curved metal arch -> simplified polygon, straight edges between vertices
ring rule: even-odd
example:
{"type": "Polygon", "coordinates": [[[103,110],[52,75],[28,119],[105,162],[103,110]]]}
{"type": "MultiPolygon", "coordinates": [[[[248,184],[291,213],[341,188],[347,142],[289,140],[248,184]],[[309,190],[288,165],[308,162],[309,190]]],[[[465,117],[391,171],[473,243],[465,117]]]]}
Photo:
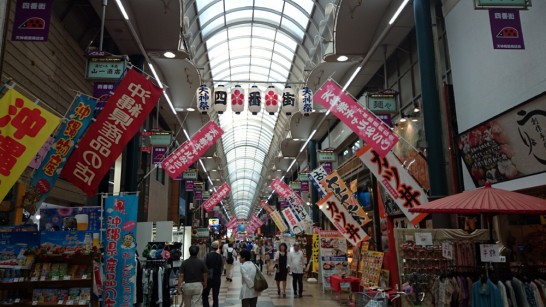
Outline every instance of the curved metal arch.
{"type": "MultiPolygon", "coordinates": [[[[262,128],[264,123],[267,124],[269,129],[266,131],[270,131],[273,135],[273,131],[275,127],[275,123],[274,122],[272,126],[268,125],[271,123],[259,121],[257,119],[255,120],[250,119],[249,121],[241,121],[237,122],[232,125],[231,126],[230,124],[231,128],[235,128],[245,126],[250,126],[258,128],[255,130],[259,131],[263,130],[262,128]]],[[[227,132],[223,135],[227,136],[233,134],[233,132],[227,132]]]]}
{"type": "MultiPolygon", "coordinates": [[[[227,68],[220,70],[222,71],[216,72],[219,76],[222,72],[229,71],[233,68],[239,67],[243,67],[248,66],[249,68],[252,66],[258,67],[266,69],[269,69],[279,74],[279,75],[283,75],[278,71],[279,70],[273,69],[273,65],[269,66],[271,67],[267,67],[262,65],[251,64],[251,62],[250,61],[248,65],[240,65],[230,66],[227,68]]],[[[276,62],[276,64],[284,68],[286,68],[286,67],[275,61],[270,61],[273,62],[271,63],[276,62]]],[[[287,69],[288,73],[290,73],[290,69],[287,69]]]]}
{"type": "MultiPolygon", "coordinates": [[[[259,175],[258,176],[258,180],[262,179],[262,177],[261,172],[257,172],[255,169],[251,168],[241,168],[243,169],[238,169],[234,174],[229,174],[228,177],[231,180],[232,175],[233,175],[237,176],[238,174],[237,173],[241,170],[246,173],[248,169],[249,174],[250,173],[259,175]]],[[[235,182],[238,179],[245,179],[250,177],[246,177],[238,178],[238,177],[232,180],[235,182]]],[[[254,181],[253,179],[252,181],[254,181]]]]}
{"type": "Polygon", "coordinates": [[[242,141],[246,142],[247,140],[236,141],[234,140],[232,141],[233,145],[228,146],[231,148],[224,148],[224,150],[226,154],[231,151],[244,146],[249,147],[255,148],[263,152],[264,152],[265,155],[267,155],[267,149],[263,149],[259,147],[256,145],[245,143],[241,143],[242,141]]]}

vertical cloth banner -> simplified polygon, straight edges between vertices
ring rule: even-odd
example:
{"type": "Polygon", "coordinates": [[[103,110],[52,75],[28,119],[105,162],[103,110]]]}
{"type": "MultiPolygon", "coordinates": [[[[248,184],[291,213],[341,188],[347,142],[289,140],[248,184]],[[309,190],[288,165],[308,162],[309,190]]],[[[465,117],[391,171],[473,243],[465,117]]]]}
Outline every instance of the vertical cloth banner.
{"type": "Polygon", "coordinates": [[[271,186],[275,192],[277,192],[281,197],[286,198],[291,205],[295,206],[299,206],[304,204],[304,202],[302,198],[297,194],[289,187],[277,177],[272,183],[271,186]]]}
{"type": "Polygon", "coordinates": [[[342,88],[332,80],[330,79],[316,92],[313,98],[315,102],[320,104],[329,110],[355,133],[368,144],[374,148],[381,156],[385,156],[398,142],[398,136],[378,118],[372,113],[367,110],[362,106],[351,96],[342,90],[342,88]]]}
{"type": "Polygon", "coordinates": [[[260,207],[264,209],[268,215],[269,215],[275,211],[265,200],[262,200],[260,203],[260,207]]]}
{"type": "Polygon", "coordinates": [[[43,145],[60,122],[59,118],[42,108],[38,106],[14,89],[9,89],[0,100],[0,200],[3,200],[5,196],[43,145]]]}
{"type": "Polygon", "coordinates": [[[311,171],[308,175],[308,177],[315,188],[318,192],[321,198],[325,196],[327,194],[326,191],[320,182],[325,178],[329,175],[328,174],[324,168],[323,166],[319,166],[319,167],[311,171]]]}
{"type": "Polygon", "coordinates": [[[15,14],[12,32],[12,41],[22,41],[45,42],[48,40],[49,29],[52,9],[52,0],[18,0],[16,3],[15,14]]]}
{"type": "Polygon", "coordinates": [[[40,168],[35,173],[31,180],[29,190],[39,197],[39,199],[34,199],[34,202],[43,202],[53,187],[58,178],[60,169],[62,169],[67,159],[69,158],[77,143],[87,129],[93,117],[93,111],[97,102],[95,99],[82,95],[77,95],[67,115],[67,121],[62,124],[58,132],[56,139],[45,157],[40,168]]]}
{"type": "Polygon", "coordinates": [[[399,161],[393,153],[389,153],[383,158],[371,147],[367,145],[358,150],[356,154],[370,170],[389,194],[393,198],[400,209],[413,225],[419,224],[428,214],[424,213],[415,213],[409,212],[409,208],[417,207],[424,203],[428,202],[427,195],[419,184],[411,176],[399,161]]]}
{"type": "Polygon", "coordinates": [[[161,166],[173,180],[174,180],[196,161],[222,136],[223,131],[214,121],[210,121],[192,137],[173,152],[162,162],[161,166]]]}
{"type": "Polygon", "coordinates": [[[339,201],[332,193],[329,193],[317,203],[322,212],[324,213],[336,228],[353,246],[357,246],[361,241],[370,239],[367,234],[362,228],[353,218],[339,201]]]}
{"type": "Polygon", "coordinates": [[[287,227],[283,220],[281,214],[276,210],[270,214],[271,217],[276,226],[279,230],[282,233],[286,231],[287,229],[287,227]]]}
{"type": "Polygon", "coordinates": [[[226,183],[225,183],[218,189],[216,193],[215,193],[202,205],[205,211],[209,212],[210,211],[223,199],[226,197],[231,190],[228,184],[226,183]]]}
{"type": "Polygon", "coordinates": [[[294,232],[296,234],[300,234],[303,230],[296,215],[292,210],[293,209],[289,207],[282,210],[282,213],[286,220],[288,224],[290,231],[294,232]]]}
{"type": "Polygon", "coordinates": [[[318,273],[319,261],[319,235],[318,233],[314,233],[312,239],[312,272],[314,273],[318,273]]]}
{"type": "Polygon", "coordinates": [[[104,297],[104,306],[110,307],[125,306],[131,306],[133,303],[136,279],[136,260],[135,256],[136,244],[136,225],[138,206],[138,195],[111,196],[106,197],[105,207],[106,236],[104,262],[105,263],[104,297]]]}
{"type": "Polygon", "coordinates": [[[160,97],[162,92],[161,88],[133,69],[129,69],[116,88],[113,94],[108,99],[103,109],[81,140],[66,164],[62,171],[63,177],[78,187],[89,196],[94,195],[102,179],[128,143],[139,130],[160,97]]]}

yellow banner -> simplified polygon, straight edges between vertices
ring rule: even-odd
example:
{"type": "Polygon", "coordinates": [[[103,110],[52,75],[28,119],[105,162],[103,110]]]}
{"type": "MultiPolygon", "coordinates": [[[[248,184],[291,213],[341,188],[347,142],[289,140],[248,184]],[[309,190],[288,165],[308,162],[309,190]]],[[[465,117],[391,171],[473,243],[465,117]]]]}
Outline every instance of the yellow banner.
{"type": "Polygon", "coordinates": [[[318,233],[314,233],[312,239],[312,262],[312,271],[313,273],[317,273],[318,272],[319,260],[319,235],[318,233]]]}
{"type": "Polygon", "coordinates": [[[0,157],[0,200],[2,200],[14,184],[60,122],[59,118],[35,104],[14,89],[10,89],[6,93],[0,100],[0,157]]]}
{"type": "Polygon", "coordinates": [[[270,216],[274,222],[281,233],[287,230],[287,228],[280,214],[277,210],[274,210],[270,215],[270,216]]]}

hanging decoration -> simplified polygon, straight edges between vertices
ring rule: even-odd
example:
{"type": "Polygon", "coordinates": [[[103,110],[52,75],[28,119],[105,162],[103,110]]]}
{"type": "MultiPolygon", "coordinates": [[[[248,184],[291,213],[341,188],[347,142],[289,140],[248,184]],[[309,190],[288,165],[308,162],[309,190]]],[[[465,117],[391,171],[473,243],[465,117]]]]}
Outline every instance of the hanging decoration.
{"type": "Polygon", "coordinates": [[[257,115],[259,111],[260,113],[261,107],[261,93],[257,86],[253,85],[250,90],[249,92],[248,101],[249,107],[249,111],[252,112],[252,115],[257,115]]]}
{"type": "Polygon", "coordinates": [[[203,84],[198,87],[197,92],[197,107],[199,111],[203,114],[205,114],[208,112],[210,105],[210,99],[211,93],[209,88],[204,84],[203,84]]]}
{"type": "Polygon", "coordinates": [[[232,111],[236,113],[236,114],[240,114],[244,109],[244,91],[241,87],[240,85],[236,85],[232,93],[231,92],[232,111]]]}
{"type": "Polygon", "coordinates": [[[269,115],[274,115],[279,109],[279,96],[274,86],[270,85],[266,91],[265,96],[265,108],[269,115]]]}
{"type": "Polygon", "coordinates": [[[220,85],[214,89],[214,102],[213,106],[214,110],[218,112],[218,114],[222,114],[226,111],[227,107],[227,100],[228,90],[222,85],[220,85]]]}
{"type": "Polygon", "coordinates": [[[282,101],[282,112],[286,114],[287,115],[292,115],[292,113],[296,111],[296,108],[295,103],[296,105],[295,97],[295,93],[294,89],[291,88],[291,86],[286,86],[283,92],[282,101]]]}
{"type": "Polygon", "coordinates": [[[313,112],[313,93],[310,88],[306,87],[303,87],[299,92],[299,104],[300,110],[304,116],[309,116],[309,114],[313,112]]]}

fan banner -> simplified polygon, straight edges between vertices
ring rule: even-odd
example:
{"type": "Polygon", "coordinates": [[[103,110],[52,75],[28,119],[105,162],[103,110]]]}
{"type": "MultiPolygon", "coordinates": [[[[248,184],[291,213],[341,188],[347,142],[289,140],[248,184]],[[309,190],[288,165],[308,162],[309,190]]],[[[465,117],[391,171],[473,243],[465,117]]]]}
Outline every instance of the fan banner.
{"type": "Polygon", "coordinates": [[[288,224],[290,231],[297,235],[298,234],[300,234],[303,230],[303,228],[297,216],[292,210],[293,209],[289,207],[282,210],[282,213],[285,218],[285,219],[288,224]]]}
{"type": "Polygon", "coordinates": [[[187,141],[179,147],[162,162],[161,166],[167,173],[174,180],[190,166],[198,160],[222,135],[223,131],[214,121],[210,121],[201,129],[187,141]]]}
{"type": "Polygon", "coordinates": [[[326,189],[327,192],[330,192],[335,195],[343,206],[356,222],[362,227],[371,221],[367,214],[347,186],[337,171],[336,170],[321,181],[322,186],[326,189]]]}
{"type": "Polygon", "coordinates": [[[399,161],[393,153],[388,153],[385,157],[381,157],[371,146],[365,146],[355,153],[370,170],[396,203],[400,209],[413,225],[419,224],[428,214],[424,213],[415,213],[409,212],[410,208],[418,207],[428,201],[427,195],[420,185],[415,181],[399,161]]]}
{"type": "Polygon", "coordinates": [[[209,212],[221,201],[226,197],[231,190],[229,185],[226,183],[219,188],[218,189],[216,193],[215,193],[202,205],[204,210],[207,212],[209,212]]]}
{"type": "Polygon", "coordinates": [[[276,210],[270,214],[271,218],[281,233],[285,232],[287,229],[287,227],[282,218],[281,214],[276,210]]]}
{"type": "Polygon", "coordinates": [[[0,100],[0,157],[0,202],[6,195],[18,179],[49,137],[60,123],[60,119],[56,116],[42,108],[30,100],[14,89],[9,89],[0,100]]]}
{"type": "Polygon", "coordinates": [[[322,212],[324,213],[336,228],[353,246],[357,246],[362,241],[370,239],[368,235],[357,222],[356,222],[339,201],[332,193],[329,193],[317,203],[322,212]]]}
{"type": "Polygon", "coordinates": [[[62,176],[79,188],[89,196],[93,196],[102,180],[128,143],[139,130],[156,104],[162,93],[162,89],[147,78],[133,69],[129,69],[105,104],[104,108],[100,113],[84,135],[63,169],[62,176]]]}
{"type": "Polygon", "coordinates": [[[280,196],[286,199],[291,205],[296,206],[300,206],[304,204],[304,202],[302,198],[282,181],[277,177],[272,183],[271,186],[276,193],[280,196]]]}
{"type": "Polygon", "coordinates": [[[86,131],[93,118],[93,112],[97,103],[96,99],[81,95],[77,95],[67,115],[67,121],[62,124],[52,145],[44,159],[41,165],[34,174],[31,180],[27,199],[35,203],[39,203],[43,202],[57,181],[60,171],[63,167],[73,151],[75,146],[86,131]]]}
{"type": "Polygon", "coordinates": [[[313,99],[327,109],[351,129],[355,133],[368,144],[372,146],[383,158],[396,144],[399,140],[397,135],[391,131],[391,129],[372,113],[367,110],[357,102],[354,98],[344,91],[333,80],[328,80],[315,94],[313,99]]]}
{"type": "Polygon", "coordinates": [[[264,200],[263,199],[260,203],[261,208],[263,208],[266,212],[268,215],[272,213],[275,210],[264,200]]]}
{"type": "Polygon", "coordinates": [[[136,246],[136,230],[138,206],[138,194],[131,195],[107,196],[105,202],[105,210],[106,238],[104,256],[104,269],[105,275],[103,295],[104,293],[104,306],[131,306],[133,303],[134,292],[136,291],[136,260],[135,256],[136,246]]]}
{"type": "Polygon", "coordinates": [[[320,197],[321,198],[325,196],[327,194],[325,189],[324,188],[320,183],[324,178],[328,176],[328,174],[322,165],[312,171],[307,175],[313,185],[318,192],[320,197]]]}

